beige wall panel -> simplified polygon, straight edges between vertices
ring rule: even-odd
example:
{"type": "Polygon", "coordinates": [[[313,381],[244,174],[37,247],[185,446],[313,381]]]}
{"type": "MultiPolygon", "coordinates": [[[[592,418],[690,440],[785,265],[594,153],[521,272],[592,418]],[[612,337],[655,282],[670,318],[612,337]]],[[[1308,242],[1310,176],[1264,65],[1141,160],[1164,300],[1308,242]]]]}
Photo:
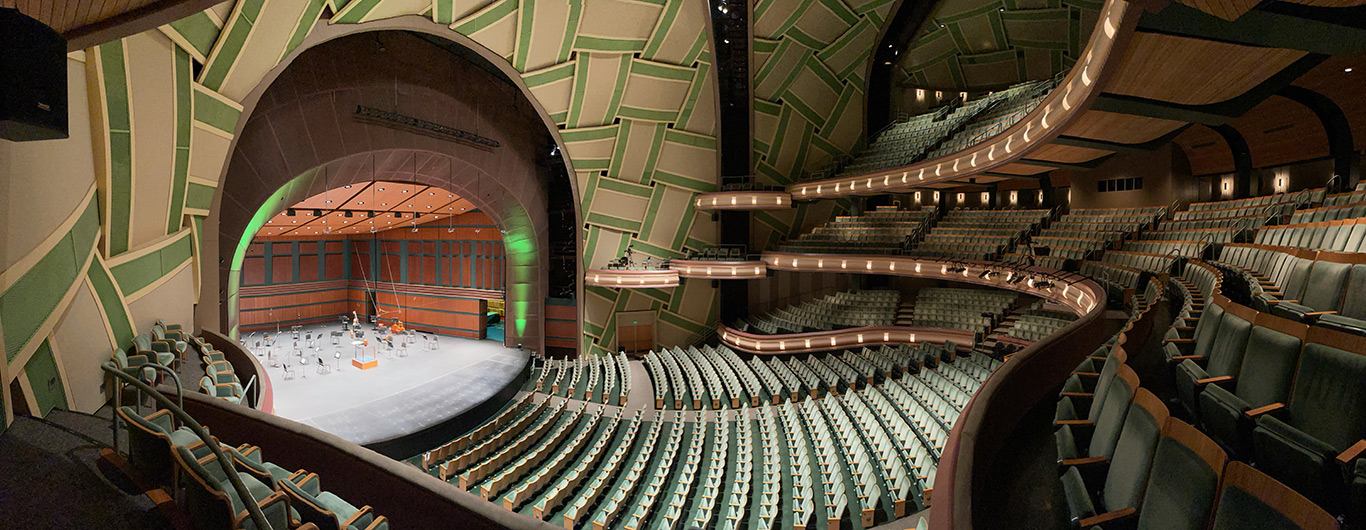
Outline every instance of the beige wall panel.
{"type": "Polygon", "coordinates": [[[256,19],[251,33],[232,68],[219,89],[219,93],[235,101],[241,102],[256,86],[267,72],[276,65],[294,31],[293,30],[308,2],[285,0],[267,0],[260,14],[256,19]]]}
{"type": "Polygon", "coordinates": [[[145,32],[126,39],[126,60],[129,66],[129,74],[133,140],[133,197],[129,235],[129,249],[136,249],[165,236],[169,211],[174,167],[176,116],[174,102],[176,98],[175,89],[174,44],[160,32],[145,32]]]}
{"type": "Polygon", "coordinates": [[[231,140],[214,132],[207,126],[196,122],[191,133],[191,158],[188,172],[189,176],[218,182],[228,157],[231,140]]]}
{"type": "Polygon", "coordinates": [[[193,284],[194,270],[188,266],[177,272],[168,280],[160,286],[128,304],[135,327],[135,332],[148,332],[159,317],[170,323],[177,323],[187,325],[194,321],[194,308],[195,296],[193,284]]]}
{"type": "Polygon", "coordinates": [[[51,334],[56,351],[61,355],[57,360],[62,366],[67,379],[63,383],[70,392],[74,402],[69,404],[72,409],[80,412],[93,413],[105,403],[105,394],[100,388],[105,377],[99,365],[109,358],[113,349],[104,320],[94,295],[83,281],[70,304],[51,334]]]}
{"type": "Polygon", "coordinates": [[[578,34],[583,35],[624,39],[638,39],[643,41],[648,38],[653,30],[663,6],[640,1],[620,0],[585,0],[582,14],[579,21],[578,34]]]}
{"type": "Polygon", "coordinates": [[[69,137],[65,139],[22,143],[0,140],[0,271],[7,269],[33,250],[68,218],[75,214],[95,178],[84,64],[74,59],[67,60],[69,119],[69,137]]]}

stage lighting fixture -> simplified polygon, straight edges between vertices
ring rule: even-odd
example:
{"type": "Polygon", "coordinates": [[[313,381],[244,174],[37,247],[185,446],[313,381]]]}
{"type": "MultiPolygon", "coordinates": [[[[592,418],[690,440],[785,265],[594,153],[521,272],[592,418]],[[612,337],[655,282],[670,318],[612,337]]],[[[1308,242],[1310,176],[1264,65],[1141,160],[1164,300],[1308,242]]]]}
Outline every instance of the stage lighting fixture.
{"type": "Polygon", "coordinates": [[[323,215],[321,210],[316,208],[313,212],[313,216],[317,217],[321,217],[323,215]]]}
{"type": "Polygon", "coordinates": [[[349,218],[353,217],[353,212],[348,210],[344,212],[344,217],[349,218]]]}
{"type": "Polygon", "coordinates": [[[374,211],[369,211],[367,216],[368,218],[372,218],[376,217],[376,212],[374,211]]]}
{"type": "Polygon", "coordinates": [[[292,217],[296,216],[296,213],[294,209],[288,209],[286,212],[286,216],[292,217]]]}
{"type": "Polygon", "coordinates": [[[402,216],[401,212],[394,212],[393,217],[396,218],[402,218],[402,216]]]}
{"type": "Polygon", "coordinates": [[[984,270],[983,272],[978,275],[978,277],[982,279],[986,279],[989,277],[992,272],[991,270],[984,270]]]}

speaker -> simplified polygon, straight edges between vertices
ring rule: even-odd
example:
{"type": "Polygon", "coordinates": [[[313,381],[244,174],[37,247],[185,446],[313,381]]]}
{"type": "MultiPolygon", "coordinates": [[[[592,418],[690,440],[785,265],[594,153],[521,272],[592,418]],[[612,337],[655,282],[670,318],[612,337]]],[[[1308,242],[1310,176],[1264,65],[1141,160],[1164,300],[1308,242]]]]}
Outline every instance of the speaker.
{"type": "Polygon", "coordinates": [[[68,127],[66,41],[53,29],[13,8],[0,8],[0,138],[16,141],[29,141],[68,138],[68,127]]]}

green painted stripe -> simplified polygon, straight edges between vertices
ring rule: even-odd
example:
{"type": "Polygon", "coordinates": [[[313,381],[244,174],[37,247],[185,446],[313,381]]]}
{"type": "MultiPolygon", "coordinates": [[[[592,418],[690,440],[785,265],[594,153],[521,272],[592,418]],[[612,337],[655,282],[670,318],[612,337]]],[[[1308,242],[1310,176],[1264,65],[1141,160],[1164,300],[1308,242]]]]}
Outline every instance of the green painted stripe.
{"type": "MultiPolygon", "coordinates": [[[[706,330],[706,326],[687,320],[682,316],[670,311],[661,311],[657,318],[659,321],[667,323],[683,329],[693,333],[700,333],[706,330]]],[[[676,291],[684,291],[681,286],[674,289],[676,291]]]]}
{"type": "Polygon", "coordinates": [[[825,48],[828,44],[806,33],[797,27],[793,27],[784,34],[786,37],[812,49],[820,49],[825,48]]]}
{"type": "Polygon", "coordinates": [[[378,6],[381,0],[358,0],[347,5],[345,9],[342,9],[331,23],[359,23],[374,7],[378,6]]]}
{"type": "Polygon", "coordinates": [[[690,65],[700,62],[704,62],[711,63],[710,54],[707,47],[708,43],[706,32],[700,32],[698,37],[694,42],[691,49],[685,54],[681,64],[690,65]]]}
{"type": "Polygon", "coordinates": [[[185,207],[188,208],[202,210],[210,210],[213,198],[216,188],[211,186],[204,185],[189,181],[186,191],[185,207]]]}
{"type": "Polygon", "coordinates": [[[692,68],[674,66],[658,63],[654,63],[641,60],[633,60],[629,69],[631,74],[647,76],[655,78],[692,82],[695,72],[692,68]]]}
{"type": "Polygon", "coordinates": [[[604,116],[595,119],[601,123],[610,123],[620,110],[620,104],[625,92],[626,85],[629,79],[632,61],[632,56],[625,54],[621,54],[619,60],[614,89],[604,116]]]}
{"type": "Polygon", "coordinates": [[[569,60],[573,55],[573,48],[574,38],[582,15],[583,3],[584,0],[569,0],[570,4],[570,8],[569,15],[567,19],[559,53],[558,58],[560,62],[569,60]]]}
{"type": "Polygon", "coordinates": [[[656,29],[648,40],[646,45],[642,53],[642,57],[649,59],[654,59],[658,55],[660,50],[667,39],[673,27],[673,23],[682,7],[685,2],[679,1],[666,2],[668,3],[661,2],[665,7],[656,23],[656,29]]]}
{"type": "Polygon", "coordinates": [[[641,226],[641,237],[648,238],[653,231],[654,223],[658,216],[660,206],[663,202],[663,198],[667,190],[667,186],[654,186],[652,190],[649,203],[641,226]]]}
{"type": "Polygon", "coordinates": [[[264,0],[243,0],[236,7],[228,24],[225,37],[221,36],[215,47],[215,54],[201,73],[200,83],[212,89],[218,90],[232,66],[235,62],[252,30],[255,19],[264,3],[264,0]]]}
{"type": "Polygon", "coordinates": [[[672,248],[682,248],[687,236],[691,231],[694,221],[698,211],[693,207],[692,197],[690,195],[683,216],[679,221],[672,243],[672,248]]]}
{"type": "Polygon", "coordinates": [[[192,257],[192,245],[189,231],[183,236],[160,249],[110,268],[121,291],[125,293],[133,293],[159,280],[192,257]]]}
{"type": "Polygon", "coordinates": [[[631,129],[636,123],[633,119],[622,120],[619,127],[614,146],[611,164],[607,174],[610,176],[619,176],[625,160],[625,152],[629,143],[630,133],[631,129]]]}
{"type": "Polygon", "coordinates": [[[692,133],[675,129],[669,129],[665,135],[665,141],[680,144],[709,149],[717,149],[717,143],[714,137],[692,133]]]}
{"type": "Polygon", "coordinates": [[[195,120],[206,124],[229,134],[233,134],[237,122],[242,112],[201,90],[194,90],[194,116],[195,120]]]}
{"type": "Polygon", "coordinates": [[[323,0],[310,0],[302,14],[286,45],[281,57],[287,56],[295,50],[303,41],[307,36],[317,21],[321,14],[326,2],[323,0]]]}
{"type": "Polygon", "coordinates": [[[34,354],[24,366],[24,371],[28,378],[36,401],[38,416],[45,416],[55,408],[67,408],[68,404],[65,398],[63,384],[53,353],[47,340],[43,340],[34,354]]]}
{"type": "Polygon", "coordinates": [[[632,289],[633,293],[641,295],[658,300],[659,302],[666,303],[671,299],[672,294],[671,292],[656,288],[646,288],[644,289],[632,289]]]}
{"type": "Polygon", "coordinates": [[[166,233],[171,234],[181,229],[185,192],[187,183],[192,123],[192,70],[191,59],[188,53],[177,48],[174,55],[176,91],[176,142],[169,210],[166,233]]]}
{"type": "Polygon", "coordinates": [[[659,122],[675,122],[680,121],[678,111],[637,108],[629,106],[621,106],[616,113],[618,117],[639,120],[659,122]]]}
{"type": "Polygon", "coordinates": [[[109,42],[99,46],[100,62],[105,84],[105,114],[109,123],[108,140],[109,144],[108,151],[111,165],[107,185],[108,218],[110,255],[116,255],[129,250],[129,229],[131,222],[132,178],[132,149],[130,103],[127,88],[127,76],[123,40],[109,42]]]}
{"type": "Polygon", "coordinates": [[[518,14],[518,25],[521,30],[517,38],[514,53],[513,68],[520,72],[526,71],[526,67],[531,46],[532,36],[535,29],[535,0],[520,0],[521,4],[518,14]]]}
{"type": "Polygon", "coordinates": [[[465,35],[470,35],[496,23],[504,18],[513,14],[517,9],[517,0],[500,0],[474,15],[463,23],[458,23],[454,30],[465,35]]]}
{"type": "Polygon", "coordinates": [[[851,26],[859,22],[859,16],[844,3],[839,0],[818,0],[820,4],[824,6],[838,18],[851,26]]]}
{"type": "Polygon", "coordinates": [[[211,53],[213,45],[219,36],[221,29],[206,12],[199,12],[184,18],[171,22],[169,26],[203,57],[207,57],[211,53]]]}
{"type": "Polygon", "coordinates": [[[780,44],[781,40],[770,40],[757,37],[753,39],[753,51],[756,53],[772,53],[777,50],[780,44]]]}
{"type": "Polygon", "coordinates": [[[627,39],[578,35],[575,40],[574,48],[579,51],[592,52],[634,52],[643,49],[648,41],[640,39],[627,39]]]}
{"type": "Polygon", "coordinates": [[[597,212],[591,212],[585,218],[585,222],[615,229],[632,232],[638,231],[640,227],[640,222],[625,219],[621,219],[597,212]]]}
{"type": "Polygon", "coordinates": [[[57,308],[68,289],[81,275],[80,269],[98,235],[99,210],[95,201],[91,201],[68,233],[50,250],[0,295],[0,319],[4,322],[3,333],[7,361],[12,361],[35,336],[42,324],[57,308]]]}
{"type": "Polygon", "coordinates": [[[94,288],[95,294],[104,311],[115,337],[115,343],[122,348],[128,348],[135,335],[130,323],[130,318],[125,310],[119,293],[112,280],[101,266],[92,262],[86,275],[94,288]]]}
{"type": "Polygon", "coordinates": [[[677,122],[681,128],[687,129],[696,106],[706,92],[704,90],[708,85],[707,80],[711,66],[709,63],[698,63],[698,69],[692,83],[688,94],[685,98],[683,108],[678,114],[677,122]]]}
{"type": "Polygon", "coordinates": [[[533,88],[549,84],[573,77],[574,73],[575,63],[569,62],[547,68],[525,75],[523,79],[528,86],[533,88]]]}
{"type": "Polygon", "coordinates": [[[661,170],[656,169],[653,178],[656,182],[662,183],[698,192],[705,193],[716,191],[716,184],[702,181],[689,177],[679,175],[675,175],[661,170]]]}
{"type": "Polygon", "coordinates": [[[598,185],[601,189],[613,191],[643,198],[649,198],[654,190],[653,187],[635,184],[613,178],[599,178],[598,185]]]}
{"type": "Polygon", "coordinates": [[[782,108],[782,104],[775,103],[765,100],[757,98],[753,100],[753,108],[755,112],[773,116],[779,116],[782,108]]]}

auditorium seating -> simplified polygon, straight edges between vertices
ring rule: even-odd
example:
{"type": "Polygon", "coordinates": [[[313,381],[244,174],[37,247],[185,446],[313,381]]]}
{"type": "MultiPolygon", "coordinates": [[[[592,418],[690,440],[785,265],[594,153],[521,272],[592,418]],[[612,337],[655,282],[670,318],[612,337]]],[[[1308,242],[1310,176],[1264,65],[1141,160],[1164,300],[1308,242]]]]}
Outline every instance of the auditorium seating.
{"type": "Polygon", "coordinates": [[[979,210],[957,209],[949,212],[933,227],[915,247],[914,252],[919,255],[954,258],[991,260],[1004,253],[1011,251],[1022,237],[1038,228],[1049,217],[1049,210],[979,210]]]}
{"type": "Polygon", "coordinates": [[[815,253],[894,254],[901,252],[909,243],[918,239],[925,229],[925,224],[934,213],[934,208],[902,211],[896,206],[880,206],[861,215],[836,216],[834,220],[813,228],[811,232],[802,234],[798,238],[785,241],[779,245],[779,250],[784,252],[815,253]]]}
{"type": "Polygon", "coordinates": [[[630,372],[627,359],[624,353],[601,357],[589,357],[578,359],[549,359],[539,371],[538,378],[544,377],[548,384],[542,391],[556,396],[604,404],[623,405],[630,389],[630,372]]]}
{"type": "Polygon", "coordinates": [[[960,329],[978,332],[987,332],[1005,316],[1018,297],[1016,293],[1009,291],[974,289],[940,288],[924,288],[918,291],[910,322],[911,326],[950,329],[960,329]]]}
{"type": "Polygon", "coordinates": [[[893,325],[900,295],[897,291],[878,290],[839,292],[809,301],[775,309],[760,315],[753,315],[735,325],[738,330],[752,333],[771,334],[786,334],[869,326],[884,326],[893,325]]]}
{"type": "Polygon", "coordinates": [[[1305,249],[1352,253],[1366,252],[1366,218],[1335,221],[1327,221],[1311,222],[1265,227],[1258,231],[1253,242],[1260,245],[1293,247],[1305,249]]]}
{"type": "Polygon", "coordinates": [[[1075,319],[1073,315],[1048,311],[1036,311],[1021,315],[1008,331],[1008,336],[1032,342],[1039,341],[1071,323],[1075,319]]]}

